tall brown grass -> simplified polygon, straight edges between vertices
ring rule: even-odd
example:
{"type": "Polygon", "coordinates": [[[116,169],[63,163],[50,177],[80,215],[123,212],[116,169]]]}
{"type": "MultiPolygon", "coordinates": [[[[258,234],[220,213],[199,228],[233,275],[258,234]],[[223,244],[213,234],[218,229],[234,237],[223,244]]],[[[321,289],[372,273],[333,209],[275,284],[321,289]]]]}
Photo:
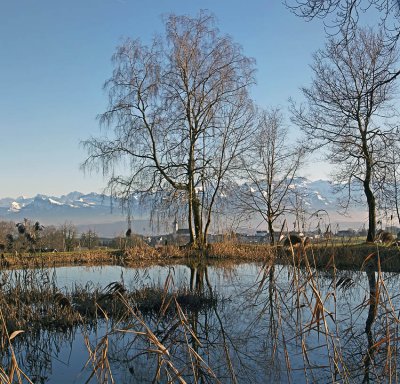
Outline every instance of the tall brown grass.
{"type": "MultiPolygon", "coordinates": [[[[268,349],[268,359],[264,364],[284,364],[285,378],[273,371],[275,381],[290,381],[301,369],[304,382],[367,383],[399,382],[399,313],[397,293],[389,286],[393,276],[384,271],[397,268],[398,249],[374,245],[337,247],[326,244],[283,248],[277,247],[225,243],[211,245],[206,251],[215,263],[223,255],[230,260],[261,260],[260,273],[255,279],[254,295],[249,305],[261,300],[263,304],[254,322],[265,322],[269,326],[265,344],[268,349]],[[354,286],[363,292],[363,300],[353,307],[351,293],[354,286]],[[338,307],[339,297],[349,295],[348,313],[343,316],[343,308],[338,307]],[[302,367],[292,352],[298,347],[301,352],[302,367]],[[287,287],[280,284],[279,273],[286,273],[287,287]],[[344,265],[359,272],[348,273],[344,265]],[[360,329],[360,319],[365,322],[360,329]],[[282,269],[278,262],[285,263],[282,269]],[[316,355],[324,357],[316,360],[316,355]]],[[[169,274],[162,289],[150,286],[130,293],[121,282],[116,282],[101,290],[97,289],[90,292],[83,287],[77,287],[74,292],[60,292],[56,287],[50,272],[25,270],[11,285],[11,275],[3,274],[0,283],[3,295],[0,300],[1,308],[7,310],[7,319],[0,311],[2,348],[10,350],[12,358],[9,369],[0,368],[0,382],[11,383],[29,380],[19,367],[12,346],[13,338],[24,336],[21,332],[26,326],[26,321],[39,327],[64,325],[70,327],[100,318],[106,322],[107,331],[94,343],[86,336],[85,341],[89,356],[85,366],[90,371],[87,382],[95,378],[99,383],[113,383],[117,380],[112,369],[110,353],[113,338],[120,334],[128,339],[129,347],[135,354],[132,359],[144,355],[155,361],[155,369],[151,371],[153,382],[185,383],[222,382],[202,349],[204,343],[197,332],[199,314],[204,308],[215,309],[218,301],[206,274],[201,287],[195,285],[182,289],[175,288],[173,275],[169,274]],[[48,312],[54,323],[38,317],[29,304],[34,302],[36,307],[48,312]]],[[[223,342],[224,360],[232,383],[238,382],[238,378],[229,335],[217,310],[215,316],[223,342]]],[[[164,248],[165,258],[171,253],[181,256],[182,249],[164,248]]],[[[190,267],[203,271],[204,267],[196,257],[190,267]]],[[[121,255],[128,260],[139,256],[133,253],[121,255]]]]}
{"type": "Polygon", "coordinates": [[[16,383],[20,384],[25,383],[34,384],[30,379],[23,371],[19,366],[14,350],[12,343],[12,340],[17,337],[19,334],[23,333],[23,330],[15,330],[10,334],[7,329],[5,319],[2,311],[0,308],[0,319],[1,323],[2,333],[1,343],[2,349],[8,349],[11,357],[9,367],[7,368],[0,366],[0,384],[11,384],[16,383]]]}

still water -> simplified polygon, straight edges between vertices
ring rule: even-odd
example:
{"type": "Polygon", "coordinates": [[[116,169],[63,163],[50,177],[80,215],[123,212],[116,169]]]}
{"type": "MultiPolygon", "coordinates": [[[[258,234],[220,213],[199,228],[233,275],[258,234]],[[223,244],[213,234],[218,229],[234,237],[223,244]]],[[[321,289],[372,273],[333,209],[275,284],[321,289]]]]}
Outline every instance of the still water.
{"type": "MultiPolygon", "coordinates": [[[[67,331],[43,331],[32,333],[27,328],[23,337],[15,339],[14,347],[21,370],[35,383],[84,383],[88,382],[143,383],[162,382],[212,383],[321,382],[397,382],[399,336],[398,329],[400,280],[397,273],[379,273],[371,269],[364,271],[321,270],[278,265],[274,267],[251,263],[212,266],[201,264],[128,268],[120,266],[78,267],[61,267],[50,271],[59,290],[68,293],[80,286],[100,290],[114,282],[120,282],[129,291],[159,287],[173,293],[182,289],[206,292],[216,298],[214,305],[197,309],[179,308],[165,315],[159,311],[143,315],[133,311],[131,318],[99,319],[95,324],[78,326],[67,331]]],[[[3,368],[9,364],[9,355],[4,351],[2,359],[3,368]]]]}

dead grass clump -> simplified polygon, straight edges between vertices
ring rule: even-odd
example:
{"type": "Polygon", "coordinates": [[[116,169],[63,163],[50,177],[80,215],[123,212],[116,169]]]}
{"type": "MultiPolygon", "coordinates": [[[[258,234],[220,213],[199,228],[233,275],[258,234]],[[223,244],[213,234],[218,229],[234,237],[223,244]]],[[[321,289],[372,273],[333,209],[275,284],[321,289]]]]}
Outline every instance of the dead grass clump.
{"type": "Polygon", "coordinates": [[[191,291],[188,289],[180,289],[174,292],[165,292],[165,289],[153,287],[148,287],[133,292],[129,295],[129,299],[135,303],[136,307],[141,313],[146,314],[151,312],[153,313],[157,313],[163,310],[167,312],[176,312],[176,307],[173,305],[166,305],[166,303],[172,303],[176,301],[183,310],[188,311],[199,311],[216,305],[217,301],[217,296],[207,292],[191,291]]]}
{"type": "Polygon", "coordinates": [[[73,308],[84,318],[129,318],[130,310],[132,309],[137,313],[141,313],[144,315],[156,315],[161,312],[170,313],[176,310],[174,306],[168,304],[175,301],[186,311],[199,311],[216,305],[218,299],[211,293],[194,292],[187,289],[180,289],[175,291],[167,292],[163,288],[155,287],[145,287],[141,289],[132,291],[127,291],[120,282],[113,282],[102,291],[96,290],[92,292],[82,290],[74,292],[71,298],[73,308]],[[130,309],[127,311],[127,304],[130,309]]]}
{"type": "Polygon", "coordinates": [[[276,253],[276,248],[271,246],[267,244],[249,244],[239,243],[232,241],[225,241],[227,242],[209,244],[207,251],[207,256],[215,258],[223,258],[238,259],[252,261],[258,260],[258,261],[267,259],[275,257],[276,253]]]}
{"type": "Polygon", "coordinates": [[[148,245],[144,244],[145,245],[128,248],[124,251],[122,257],[124,261],[128,263],[132,261],[143,260],[153,260],[157,259],[159,260],[172,259],[183,258],[187,256],[187,252],[184,248],[174,245],[168,245],[162,246],[155,248],[148,245]]]}
{"type": "Polygon", "coordinates": [[[20,367],[11,341],[24,332],[23,330],[16,330],[10,333],[5,326],[6,321],[5,320],[2,310],[0,310],[0,317],[2,338],[1,347],[2,350],[7,350],[9,354],[9,363],[8,368],[0,365],[0,383],[4,384],[8,384],[19,383],[19,384],[26,383],[33,384],[29,377],[24,373],[20,367]]]}
{"type": "Polygon", "coordinates": [[[24,299],[20,300],[13,295],[11,292],[1,298],[0,303],[1,310],[7,313],[3,326],[3,330],[1,337],[5,337],[5,328],[9,334],[18,330],[27,330],[34,332],[40,329],[57,330],[64,330],[69,329],[77,325],[82,323],[81,316],[69,306],[62,305],[50,294],[43,294],[40,296],[38,292],[33,292],[32,296],[27,300],[28,296],[26,293],[24,299]]]}
{"type": "MultiPolygon", "coordinates": [[[[186,290],[175,290],[172,275],[167,277],[163,288],[153,287],[148,287],[129,293],[118,294],[121,302],[126,308],[130,315],[130,319],[127,323],[120,320],[113,324],[107,320],[108,330],[97,343],[92,345],[87,338],[87,346],[90,356],[85,366],[92,366],[92,372],[89,379],[95,375],[101,381],[114,382],[109,361],[110,347],[114,338],[122,336],[125,340],[123,350],[124,360],[132,362],[137,359],[139,365],[143,357],[143,364],[150,363],[145,371],[146,382],[193,383],[207,382],[220,383],[213,371],[208,365],[207,360],[202,357],[202,343],[197,336],[197,320],[199,316],[199,310],[206,305],[214,305],[215,300],[210,293],[205,295],[186,290]],[[136,302],[135,307],[131,306],[132,301],[136,302]],[[190,313],[189,308],[196,309],[190,313]],[[147,314],[156,314],[148,317],[147,314]]],[[[129,366],[132,382],[141,382],[141,376],[133,367],[129,366]]],[[[113,284],[110,290],[115,290],[113,284]]]]}

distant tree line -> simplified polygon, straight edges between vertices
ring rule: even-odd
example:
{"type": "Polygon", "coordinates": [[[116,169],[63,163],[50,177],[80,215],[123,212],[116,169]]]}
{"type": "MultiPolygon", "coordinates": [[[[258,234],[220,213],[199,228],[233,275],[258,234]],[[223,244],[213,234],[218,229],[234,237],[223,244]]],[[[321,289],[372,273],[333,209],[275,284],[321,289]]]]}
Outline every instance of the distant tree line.
{"type": "Polygon", "coordinates": [[[103,241],[94,230],[90,229],[82,233],[78,233],[76,227],[71,223],[65,223],[59,226],[43,226],[37,220],[36,222],[26,219],[22,222],[17,223],[10,221],[0,221],[0,252],[29,252],[33,253],[44,252],[69,252],[81,249],[93,249],[105,245],[112,248],[123,248],[126,244],[125,236],[117,237],[113,239],[108,239],[104,245],[103,241]]]}

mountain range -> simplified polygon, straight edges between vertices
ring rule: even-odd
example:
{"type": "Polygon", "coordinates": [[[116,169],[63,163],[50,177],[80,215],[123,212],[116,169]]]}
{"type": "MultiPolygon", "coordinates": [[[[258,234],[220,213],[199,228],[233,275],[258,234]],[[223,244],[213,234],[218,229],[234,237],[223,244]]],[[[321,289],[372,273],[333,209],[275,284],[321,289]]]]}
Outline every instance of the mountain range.
{"type": "MultiPolygon", "coordinates": [[[[0,198],[0,220],[13,221],[19,221],[26,218],[37,221],[45,225],[60,225],[67,222],[76,225],[79,230],[83,231],[89,228],[96,230],[100,236],[115,236],[125,232],[127,225],[126,213],[122,212],[117,201],[106,195],[94,193],[85,194],[75,191],[61,196],[48,196],[39,194],[34,197],[0,198]]],[[[311,181],[302,177],[295,179],[291,186],[302,198],[302,202],[307,211],[311,213],[322,209],[328,213],[330,222],[341,223],[341,226],[359,226],[366,221],[366,210],[358,208],[350,211],[348,216],[344,217],[338,213],[337,196],[334,190],[332,182],[325,180],[311,181]]],[[[133,219],[131,229],[137,233],[148,234],[163,233],[168,232],[168,225],[156,229],[149,224],[150,213],[137,198],[137,202],[132,208],[131,214],[133,219]]],[[[252,188],[248,185],[243,185],[239,188],[252,188]]],[[[257,226],[257,218],[251,224],[257,226]]]]}

